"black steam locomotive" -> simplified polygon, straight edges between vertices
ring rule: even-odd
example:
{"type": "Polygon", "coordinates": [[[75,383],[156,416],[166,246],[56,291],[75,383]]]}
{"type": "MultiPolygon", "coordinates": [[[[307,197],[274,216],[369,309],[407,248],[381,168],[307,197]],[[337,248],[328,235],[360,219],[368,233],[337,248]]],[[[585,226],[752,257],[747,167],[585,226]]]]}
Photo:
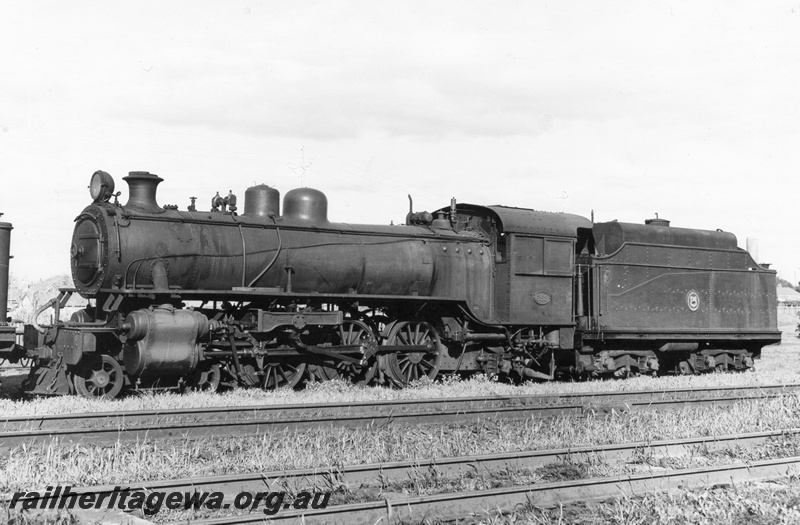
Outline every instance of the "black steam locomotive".
{"type": "Polygon", "coordinates": [[[602,374],[659,373],[691,374],[714,370],[750,369],[763,346],[780,341],[777,329],[776,273],[757,264],[730,233],[669,227],[668,221],[653,219],[642,225],[615,222],[595,223],[580,216],[515,208],[454,203],[432,213],[408,211],[405,225],[376,226],[329,222],[325,194],[307,187],[287,192],[281,209],[278,190],[262,185],[246,189],[243,213],[237,213],[236,196],[214,196],[210,211],[197,210],[193,200],[187,211],[156,204],[156,186],[164,179],[143,171],[128,174],[129,202],[119,205],[111,176],[99,170],[90,180],[92,203],[76,218],[70,256],[74,289],[66,289],[45,307],[61,309],[74,291],[91,301],[68,322],[35,327],[41,334],[26,354],[36,359],[29,378],[33,393],[115,397],[126,386],[142,388],[182,387],[213,390],[222,385],[273,388],[341,378],[358,383],[376,382],[398,386],[436,374],[483,372],[513,381],[602,374]]]}

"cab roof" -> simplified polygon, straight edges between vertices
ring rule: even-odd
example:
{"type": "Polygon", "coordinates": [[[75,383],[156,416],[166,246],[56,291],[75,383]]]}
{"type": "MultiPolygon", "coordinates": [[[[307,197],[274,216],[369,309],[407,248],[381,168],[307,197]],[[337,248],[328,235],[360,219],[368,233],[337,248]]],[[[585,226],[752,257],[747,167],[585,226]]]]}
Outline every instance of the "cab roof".
{"type": "MultiPolygon", "coordinates": [[[[579,215],[539,211],[531,209],[511,207],[498,205],[484,206],[469,204],[457,204],[455,211],[477,215],[493,217],[499,231],[506,233],[518,233],[532,235],[544,235],[576,238],[578,228],[591,228],[591,221],[579,215]]],[[[448,211],[450,208],[443,208],[438,211],[448,211]]]]}

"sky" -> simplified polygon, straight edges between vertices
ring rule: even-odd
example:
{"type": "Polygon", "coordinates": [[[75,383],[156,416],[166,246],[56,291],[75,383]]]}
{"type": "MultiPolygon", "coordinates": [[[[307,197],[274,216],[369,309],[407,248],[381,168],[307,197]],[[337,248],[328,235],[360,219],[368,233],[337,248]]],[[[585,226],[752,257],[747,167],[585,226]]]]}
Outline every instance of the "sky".
{"type": "Polygon", "coordinates": [[[3,0],[0,4],[0,184],[0,221],[13,222],[11,274],[32,281],[68,272],[73,219],[91,202],[86,185],[98,168],[113,174],[125,203],[128,191],[122,178],[130,171],[149,171],[163,177],[157,202],[186,208],[192,195],[205,210],[214,194],[232,191],[243,200],[246,187],[265,182],[284,193],[298,186],[316,187],[328,196],[330,221],[375,224],[402,223],[412,194],[416,210],[433,210],[457,202],[506,205],[638,223],[657,214],[676,226],[734,232],[743,248],[748,237],[759,239],[759,262],[772,264],[785,280],[800,281],[800,244],[793,242],[798,218],[800,150],[800,2],[608,2],[416,1],[390,2],[298,1],[44,2],[3,0]]]}

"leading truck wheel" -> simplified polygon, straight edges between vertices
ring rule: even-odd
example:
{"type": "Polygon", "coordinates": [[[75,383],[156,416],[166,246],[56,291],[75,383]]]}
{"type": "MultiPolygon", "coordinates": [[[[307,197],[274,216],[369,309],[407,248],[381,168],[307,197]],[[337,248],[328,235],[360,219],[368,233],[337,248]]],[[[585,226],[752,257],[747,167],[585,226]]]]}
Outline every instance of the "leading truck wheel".
{"type": "Polygon", "coordinates": [[[425,322],[398,322],[391,330],[385,342],[386,345],[417,346],[422,346],[432,345],[432,351],[403,351],[402,349],[394,353],[390,353],[385,356],[385,370],[396,385],[403,387],[415,380],[424,377],[431,379],[435,378],[440,368],[442,355],[440,338],[433,326],[425,322]]]}
{"type": "Polygon", "coordinates": [[[186,378],[185,386],[188,391],[199,391],[216,392],[220,384],[221,376],[220,365],[214,364],[209,366],[202,365],[195,369],[191,375],[186,378]]]}
{"type": "Polygon", "coordinates": [[[114,399],[121,391],[124,384],[124,376],[122,368],[116,360],[107,355],[102,355],[97,359],[88,360],[79,365],[74,375],[73,382],[77,393],[83,397],[95,399],[114,399]]]}

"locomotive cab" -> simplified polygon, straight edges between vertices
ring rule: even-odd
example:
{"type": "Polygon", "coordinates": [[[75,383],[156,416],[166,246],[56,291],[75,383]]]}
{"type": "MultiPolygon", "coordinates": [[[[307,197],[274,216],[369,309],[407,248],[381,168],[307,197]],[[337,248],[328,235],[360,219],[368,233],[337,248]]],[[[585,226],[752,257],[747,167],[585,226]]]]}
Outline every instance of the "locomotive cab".
{"type": "Polygon", "coordinates": [[[578,230],[591,226],[590,221],[577,215],[545,212],[528,209],[499,206],[480,206],[460,204],[457,208],[457,227],[481,229],[490,239],[495,261],[493,301],[493,322],[505,325],[532,325],[551,328],[562,328],[558,344],[563,348],[572,348],[572,329],[575,325],[573,305],[573,271],[578,230]]]}

